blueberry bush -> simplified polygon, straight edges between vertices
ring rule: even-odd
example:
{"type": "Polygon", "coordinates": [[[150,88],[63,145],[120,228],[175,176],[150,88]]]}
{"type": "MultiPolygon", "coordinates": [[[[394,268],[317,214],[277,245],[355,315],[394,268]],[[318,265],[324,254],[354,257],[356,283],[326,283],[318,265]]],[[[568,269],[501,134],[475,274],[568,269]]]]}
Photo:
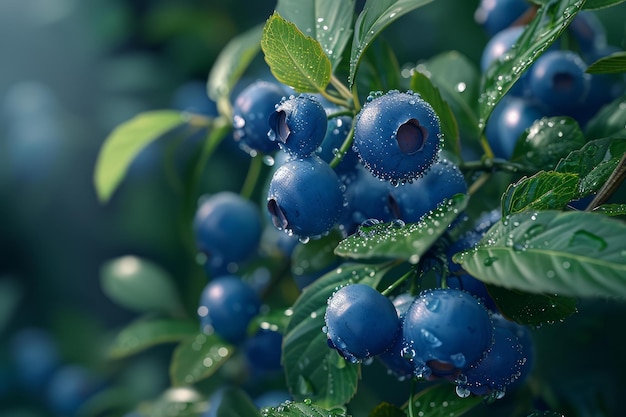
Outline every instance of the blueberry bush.
{"type": "Polygon", "coordinates": [[[623,410],[617,394],[623,386],[623,301],[626,296],[626,193],[622,184],[626,174],[626,52],[609,43],[595,10],[616,6],[621,0],[482,0],[474,18],[490,38],[479,66],[457,50],[443,51],[416,64],[401,65],[381,33],[402,16],[419,11],[429,0],[317,0],[279,0],[268,20],[229,41],[210,70],[205,92],[214,106],[204,113],[191,108],[144,112],[118,126],[102,145],[94,172],[95,189],[103,205],[113,198],[134,160],[153,142],[166,138],[189,155],[184,159],[172,151],[164,157],[181,167],[181,233],[194,273],[171,278],[152,261],[131,255],[113,259],[102,268],[102,285],[110,299],[143,315],[118,333],[110,350],[111,361],[131,360],[136,353],[165,344],[174,345],[169,368],[171,388],[155,399],[127,409],[128,416],[317,416],[424,417],[472,415],[543,416],[613,416],[623,410]],[[248,169],[239,190],[219,189],[220,181],[236,173],[237,165],[220,165],[218,159],[225,149],[246,158],[248,169]]]}

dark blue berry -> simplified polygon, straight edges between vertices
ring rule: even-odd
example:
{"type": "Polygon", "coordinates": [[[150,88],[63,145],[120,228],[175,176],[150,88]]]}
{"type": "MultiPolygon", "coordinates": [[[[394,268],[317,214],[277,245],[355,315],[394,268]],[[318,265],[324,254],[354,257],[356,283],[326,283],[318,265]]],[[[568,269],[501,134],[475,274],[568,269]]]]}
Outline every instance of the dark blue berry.
{"type": "Polygon", "coordinates": [[[269,117],[270,130],[268,134],[270,139],[277,142],[282,149],[296,157],[306,157],[315,152],[322,142],[326,133],[327,125],[326,111],[317,99],[310,95],[290,96],[279,104],[269,117]]]}
{"type": "Polygon", "coordinates": [[[373,288],[364,284],[350,284],[339,289],[329,298],[325,318],[327,336],[330,346],[336,349],[349,361],[356,362],[381,354],[391,347],[399,331],[400,324],[396,310],[391,301],[373,288]]]}
{"type": "Polygon", "coordinates": [[[407,346],[407,351],[414,363],[416,375],[424,377],[452,377],[478,362],[492,344],[493,326],[490,314],[483,304],[470,294],[461,290],[449,289],[433,289],[422,292],[408,310],[403,323],[403,333],[407,346]]]}
{"type": "Polygon", "coordinates": [[[209,273],[215,275],[227,272],[229,264],[242,262],[249,258],[256,250],[260,241],[262,229],[261,216],[255,204],[235,193],[224,191],[201,199],[193,221],[193,229],[198,249],[207,256],[206,267],[209,273]]]}
{"type": "Polygon", "coordinates": [[[280,102],[284,95],[284,90],[277,84],[265,81],[256,81],[245,88],[238,94],[233,103],[233,136],[243,150],[251,154],[262,153],[271,153],[278,149],[278,144],[268,138],[268,131],[270,130],[269,117],[275,110],[275,106],[280,102]]]}
{"type": "Polygon", "coordinates": [[[576,14],[576,15],[568,27],[568,30],[576,42],[579,49],[583,54],[606,47],[607,43],[606,31],[602,22],[594,12],[583,10],[576,14]]]}
{"type": "MultiPolygon", "coordinates": [[[[406,344],[402,332],[399,333],[392,346],[385,352],[378,356],[379,360],[386,366],[389,371],[400,379],[410,378],[414,372],[414,368],[412,363],[409,359],[405,357],[405,348],[406,344]]],[[[404,293],[396,297],[392,300],[402,327],[406,313],[416,297],[408,293],[404,293]]]]}
{"type": "Polygon", "coordinates": [[[444,159],[438,159],[423,176],[408,184],[390,188],[388,202],[391,212],[399,219],[407,223],[417,222],[423,216],[436,208],[441,202],[459,193],[467,194],[467,184],[459,168],[451,161],[444,159]]]}
{"type": "Polygon", "coordinates": [[[495,156],[499,158],[510,159],[516,144],[521,135],[537,120],[543,117],[544,113],[529,100],[525,98],[510,96],[505,96],[501,100],[495,107],[486,124],[485,134],[489,144],[495,156]]]}
{"type": "Polygon", "coordinates": [[[488,34],[492,36],[515,23],[529,8],[530,4],[525,0],[482,0],[475,12],[474,17],[475,21],[483,27],[488,34]]]}
{"type": "Polygon", "coordinates": [[[32,393],[40,393],[48,383],[54,372],[58,369],[61,364],[61,360],[56,342],[52,336],[47,330],[38,328],[24,328],[13,335],[8,344],[10,356],[14,369],[17,384],[26,391],[32,393]]]}
{"type": "Polygon", "coordinates": [[[239,343],[246,338],[248,326],[252,318],[258,314],[261,303],[258,295],[253,288],[238,276],[232,275],[224,275],[211,280],[202,291],[199,303],[198,314],[201,324],[201,330],[210,335],[214,332],[229,343],[239,343]]]}
{"type": "Polygon", "coordinates": [[[281,369],[281,347],[283,338],[281,334],[275,330],[262,328],[258,330],[256,334],[246,340],[244,349],[247,360],[253,371],[264,372],[269,372],[276,371],[281,369]]]}
{"type": "Polygon", "coordinates": [[[395,183],[402,183],[419,178],[433,163],[440,147],[441,137],[439,119],[430,105],[416,93],[393,90],[385,94],[370,97],[358,114],[356,119],[353,146],[364,166],[376,177],[395,183]]]}
{"type": "Polygon", "coordinates": [[[270,182],[268,193],[267,207],[272,219],[273,224],[278,228],[301,237],[317,237],[329,232],[337,222],[342,212],[344,204],[343,186],[336,174],[329,165],[316,156],[311,156],[307,158],[289,160],[277,169],[270,182]]]}
{"type": "Polygon", "coordinates": [[[104,387],[104,381],[92,371],[80,365],[65,365],[57,370],[49,382],[45,396],[48,407],[55,413],[60,416],[66,416],[70,417],[79,415],[79,411],[84,404],[104,387]]]}

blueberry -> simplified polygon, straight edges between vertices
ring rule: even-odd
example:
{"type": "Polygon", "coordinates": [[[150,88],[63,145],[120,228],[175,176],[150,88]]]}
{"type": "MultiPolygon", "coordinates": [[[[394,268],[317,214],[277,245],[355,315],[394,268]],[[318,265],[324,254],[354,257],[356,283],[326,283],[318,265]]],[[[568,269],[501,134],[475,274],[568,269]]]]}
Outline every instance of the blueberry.
{"type": "Polygon", "coordinates": [[[325,137],[327,125],[326,111],[319,101],[312,96],[304,95],[292,96],[280,102],[275,111],[270,114],[269,119],[270,130],[268,134],[270,139],[277,142],[281,148],[296,157],[305,157],[311,155],[320,145],[325,137]]]}
{"type": "Polygon", "coordinates": [[[50,409],[58,415],[69,417],[79,415],[79,411],[85,403],[104,387],[104,383],[99,376],[89,369],[79,365],[65,365],[57,370],[52,377],[47,387],[46,398],[47,403],[50,409]]]}
{"type": "Polygon", "coordinates": [[[526,0],[481,0],[479,5],[474,14],[474,20],[483,27],[488,34],[492,36],[516,22],[528,9],[530,5],[526,0]]]}
{"type": "Polygon", "coordinates": [[[274,111],[276,105],[280,102],[284,95],[284,90],[277,84],[265,81],[256,81],[245,88],[238,94],[233,103],[233,136],[243,150],[251,154],[262,153],[271,153],[278,149],[278,144],[268,138],[268,132],[270,129],[268,118],[274,111]]]}
{"type": "Polygon", "coordinates": [[[198,310],[202,330],[208,334],[214,332],[228,342],[235,344],[243,341],[246,336],[248,326],[252,318],[258,314],[261,303],[259,297],[252,287],[238,276],[232,275],[224,275],[211,280],[204,288],[201,295],[198,310]]]}
{"type": "Polygon", "coordinates": [[[267,372],[276,371],[281,369],[281,347],[283,338],[281,334],[277,331],[270,329],[261,328],[251,337],[246,340],[244,348],[246,358],[252,369],[259,372],[267,372]]]}
{"type": "Polygon", "coordinates": [[[315,155],[306,158],[290,160],[286,162],[276,170],[271,180],[268,192],[267,207],[272,219],[273,224],[278,228],[304,238],[311,237],[317,237],[329,232],[334,226],[342,213],[344,202],[344,196],[341,182],[330,166],[315,155]]]}
{"type": "Polygon", "coordinates": [[[543,117],[545,114],[528,99],[519,97],[509,96],[504,96],[498,104],[494,108],[491,115],[486,124],[485,134],[489,144],[495,156],[499,158],[510,159],[516,144],[521,135],[537,120],[543,117]]]}
{"type": "Polygon", "coordinates": [[[371,95],[356,117],[353,146],[362,163],[374,176],[395,183],[402,183],[416,179],[433,164],[440,146],[441,138],[439,119],[430,105],[416,93],[393,90],[385,94],[377,93],[371,95]]]}
{"type": "Polygon", "coordinates": [[[528,351],[524,349],[519,335],[522,337],[525,329],[513,322],[509,322],[500,315],[494,315],[494,343],[487,353],[484,359],[464,372],[466,379],[466,387],[473,393],[477,395],[486,395],[495,392],[503,393],[510,385],[528,374],[529,366],[531,359],[527,357],[528,351]]]}
{"type": "MultiPolygon", "coordinates": [[[[392,346],[385,352],[378,356],[379,360],[386,366],[389,371],[400,379],[410,378],[413,374],[413,365],[409,359],[405,357],[405,348],[406,344],[402,332],[399,332],[392,346]]],[[[408,293],[397,295],[392,301],[397,313],[402,327],[406,313],[416,297],[408,293]]]]}
{"type": "Polygon", "coordinates": [[[198,206],[193,222],[193,229],[198,249],[207,256],[206,266],[209,273],[213,275],[225,273],[228,269],[229,264],[243,262],[255,252],[260,241],[262,230],[261,216],[255,204],[235,193],[227,191],[223,191],[211,196],[202,198],[198,206]]]}
{"type": "Polygon", "coordinates": [[[529,70],[527,83],[530,94],[539,104],[546,115],[571,115],[583,105],[590,87],[590,75],[585,73],[586,65],[580,56],[572,51],[560,50],[546,52],[538,58],[529,70]]]}
{"type": "Polygon", "coordinates": [[[354,233],[360,224],[369,219],[376,219],[382,222],[392,221],[393,217],[388,205],[388,198],[390,187],[389,183],[373,176],[369,171],[358,165],[354,175],[346,184],[346,189],[345,194],[347,203],[344,212],[340,221],[340,226],[346,235],[354,233]]]}
{"type": "Polygon", "coordinates": [[[403,335],[407,345],[407,350],[413,359],[416,375],[424,377],[443,377],[450,378],[478,362],[492,344],[493,334],[493,326],[490,314],[483,304],[473,296],[465,291],[453,289],[430,289],[422,292],[409,308],[403,323],[403,335]]]}
{"type": "Polygon", "coordinates": [[[9,351],[18,384],[27,391],[33,393],[41,392],[48,383],[53,374],[61,364],[60,356],[56,342],[52,336],[47,330],[38,328],[23,328],[13,335],[9,344],[9,351]]]}
{"type": "Polygon", "coordinates": [[[399,331],[400,324],[396,310],[391,301],[373,288],[364,284],[350,284],[339,289],[329,298],[325,317],[326,329],[329,345],[338,350],[341,355],[348,360],[355,363],[367,358],[381,354],[391,347],[399,331]]]}
{"type": "Polygon", "coordinates": [[[486,72],[490,65],[495,61],[502,58],[511,48],[517,41],[526,27],[520,26],[510,26],[496,33],[486,44],[482,52],[480,64],[482,72],[486,72]]]}
{"type": "Polygon", "coordinates": [[[594,12],[583,10],[576,14],[576,15],[568,27],[568,30],[575,40],[580,51],[584,54],[594,50],[600,49],[606,47],[607,43],[606,31],[602,22],[594,12]]]}
{"type": "Polygon", "coordinates": [[[417,222],[423,216],[433,210],[443,201],[459,193],[467,194],[467,184],[459,168],[451,161],[444,159],[438,159],[423,176],[408,184],[390,188],[388,202],[391,212],[399,219],[407,223],[417,222]]]}

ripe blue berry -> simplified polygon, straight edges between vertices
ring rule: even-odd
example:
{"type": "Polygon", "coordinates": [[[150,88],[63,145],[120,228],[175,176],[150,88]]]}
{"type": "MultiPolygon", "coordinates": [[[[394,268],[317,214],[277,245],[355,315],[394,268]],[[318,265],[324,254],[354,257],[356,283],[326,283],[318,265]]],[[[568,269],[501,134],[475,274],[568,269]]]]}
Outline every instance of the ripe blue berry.
{"type": "Polygon", "coordinates": [[[407,351],[413,360],[416,375],[424,377],[448,377],[456,375],[479,361],[491,345],[493,336],[493,326],[490,314],[482,303],[470,294],[461,290],[451,289],[433,289],[422,292],[410,307],[404,320],[403,334],[407,344],[407,351]]]}
{"type": "Polygon", "coordinates": [[[284,95],[284,90],[277,84],[264,81],[256,81],[245,88],[238,94],[233,103],[233,136],[235,140],[243,150],[252,155],[256,154],[257,152],[270,153],[278,149],[277,143],[269,139],[268,132],[270,128],[268,118],[274,111],[276,105],[280,102],[284,95]]]}
{"type": "Polygon", "coordinates": [[[198,249],[207,256],[206,269],[213,275],[225,273],[228,269],[229,264],[242,262],[251,256],[257,248],[261,237],[262,227],[260,214],[255,204],[233,192],[224,191],[205,198],[201,199],[193,221],[193,229],[198,249]]]}
{"type": "Polygon", "coordinates": [[[57,370],[52,377],[48,385],[45,397],[47,405],[56,415],[69,417],[78,415],[80,409],[86,402],[100,391],[104,387],[104,383],[99,376],[89,369],[78,365],[65,365],[57,370]]]}
{"type": "Polygon", "coordinates": [[[486,44],[482,52],[480,64],[482,72],[485,72],[493,62],[503,57],[517,41],[524,30],[524,26],[512,26],[502,30],[495,34],[493,36],[486,44]]]}
{"type": "Polygon", "coordinates": [[[263,372],[269,372],[281,369],[281,348],[283,337],[278,331],[263,328],[258,330],[256,334],[249,338],[245,342],[245,355],[249,363],[254,371],[263,372]]]}
{"type": "Polygon", "coordinates": [[[201,294],[198,310],[202,330],[208,334],[215,332],[226,341],[232,343],[239,343],[245,339],[250,320],[259,312],[261,303],[256,291],[238,276],[232,275],[224,275],[211,280],[205,287],[201,294]]]}
{"type": "Polygon", "coordinates": [[[362,163],[374,176],[395,183],[402,183],[416,179],[433,164],[440,146],[441,138],[439,119],[430,105],[416,93],[393,90],[385,94],[371,95],[356,118],[353,146],[362,163]]]}
{"type": "Polygon", "coordinates": [[[396,310],[391,301],[373,288],[364,284],[351,284],[341,288],[329,298],[325,318],[327,337],[330,346],[336,349],[348,360],[352,362],[358,362],[364,359],[378,355],[389,349],[393,343],[399,331],[400,324],[396,310]]]}
{"type": "Polygon", "coordinates": [[[487,353],[484,359],[464,372],[467,381],[463,384],[475,395],[486,395],[495,392],[503,393],[508,386],[528,374],[530,358],[526,357],[524,347],[520,338],[524,332],[524,328],[505,319],[497,313],[494,317],[494,343],[487,353]]]}
{"type": "Polygon", "coordinates": [[[603,24],[594,12],[583,10],[576,14],[570,25],[568,26],[568,30],[572,35],[576,42],[580,51],[584,54],[594,50],[600,49],[606,47],[607,43],[606,31],[603,24]]]}
{"type": "Polygon", "coordinates": [[[585,73],[586,65],[580,56],[574,52],[565,50],[558,50],[554,51],[548,51],[538,58],[530,69],[527,82],[530,93],[547,115],[570,115],[583,105],[589,90],[590,75],[585,73]]]}
{"type": "Polygon", "coordinates": [[[487,122],[485,133],[487,139],[496,157],[507,159],[511,158],[513,151],[518,140],[524,131],[528,128],[537,120],[543,117],[544,113],[529,100],[524,98],[511,96],[505,96],[495,107],[490,117],[487,122]]]}
{"type": "Polygon", "coordinates": [[[15,369],[17,384],[30,393],[36,393],[41,391],[48,383],[51,377],[61,364],[61,360],[56,342],[50,333],[44,329],[36,328],[24,328],[11,337],[9,344],[9,351],[12,362],[15,369]]]}
{"type": "Polygon", "coordinates": [[[282,149],[296,157],[305,157],[311,155],[321,144],[326,133],[327,123],[326,113],[320,102],[311,95],[292,96],[278,104],[275,111],[270,114],[269,119],[270,130],[268,134],[270,139],[277,142],[282,149]]]}
{"type": "Polygon", "coordinates": [[[423,176],[408,184],[390,188],[388,201],[391,212],[399,219],[407,223],[416,222],[423,216],[433,210],[443,201],[459,193],[467,194],[467,184],[459,168],[448,159],[438,159],[423,176]]]}
{"type": "Polygon", "coordinates": [[[311,156],[307,158],[289,160],[277,169],[271,179],[268,192],[267,206],[274,225],[278,228],[301,237],[316,237],[327,233],[334,227],[342,212],[344,204],[344,199],[342,185],[338,177],[329,165],[316,156],[311,156]]]}
{"type": "Polygon", "coordinates": [[[483,27],[488,34],[492,36],[510,26],[523,15],[530,5],[526,0],[481,0],[479,5],[474,14],[474,20],[483,27]]]}

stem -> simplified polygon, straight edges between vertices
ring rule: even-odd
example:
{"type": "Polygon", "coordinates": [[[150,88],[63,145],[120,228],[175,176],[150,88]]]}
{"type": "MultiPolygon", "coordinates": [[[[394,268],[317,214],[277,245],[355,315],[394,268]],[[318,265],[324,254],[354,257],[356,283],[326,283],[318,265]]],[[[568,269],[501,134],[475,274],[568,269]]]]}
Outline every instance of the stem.
{"type": "Polygon", "coordinates": [[[351,104],[348,101],[341,98],[335,97],[334,95],[330,94],[327,91],[321,90],[318,92],[325,98],[329,101],[334,104],[336,104],[342,107],[351,108],[351,104]]]}
{"type": "Polygon", "coordinates": [[[351,100],[352,98],[352,94],[348,88],[333,74],[330,81],[333,86],[341,96],[347,100],[351,100]]]}
{"type": "Polygon", "coordinates": [[[480,139],[480,143],[486,157],[490,159],[494,159],[494,154],[492,149],[489,143],[484,134],[482,134],[480,139]]]}
{"type": "Polygon", "coordinates": [[[415,378],[411,378],[410,391],[410,396],[408,406],[408,416],[410,417],[414,417],[414,399],[413,399],[415,392],[415,385],[416,383],[415,378]]]}
{"type": "Polygon", "coordinates": [[[384,290],[381,293],[382,295],[387,296],[391,293],[399,286],[405,282],[409,277],[414,276],[415,272],[415,271],[411,269],[411,270],[406,273],[399,278],[395,282],[390,285],[384,290]]]}
{"type": "Polygon", "coordinates": [[[535,171],[521,164],[515,163],[505,159],[499,158],[493,158],[485,157],[480,160],[464,162],[460,165],[460,169],[465,172],[470,171],[490,171],[497,170],[512,173],[534,173],[535,171]]]}
{"type": "Polygon", "coordinates": [[[352,126],[340,148],[339,151],[333,158],[329,164],[334,169],[341,161],[352,145],[354,137],[354,131],[355,121],[353,120],[352,126]]]}
{"type": "Polygon", "coordinates": [[[472,195],[476,193],[491,177],[491,173],[487,172],[485,172],[481,174],[481,176],[472,183],[468,190],[468,195],[472,195]]]}
{"type": "Polygon", "coordinates": [[[335,112],[334,112],[327,115],[327,119],[331,119],[344,116],[348,116],[353,117],[354,115],[353,111],[351,110],[340,110],[335,112]]]}
{"type": "Polygon", "coordinates": [[[598,192],[590,204],[586,207],[585,211],[591,211],[608,200],[617,190],[626,178],[626,153],[621,158],[615,169],[605,183],[598,192]]]}
{"type": "Polygon", "coordinates": [[[262,156],[257,154],[256,156],[252,157],[250,162],[245,180],[240,193],[241,196],[247,199],[250,199],[255,188],[263,165],[262,156]]]}
{"type": "Polygon", "coordinates": [[[359,100],[357,88],[356,83],[352,86],[352,99],[355,113],[357,113],[361,110],[361,106],[359,100]]]}

